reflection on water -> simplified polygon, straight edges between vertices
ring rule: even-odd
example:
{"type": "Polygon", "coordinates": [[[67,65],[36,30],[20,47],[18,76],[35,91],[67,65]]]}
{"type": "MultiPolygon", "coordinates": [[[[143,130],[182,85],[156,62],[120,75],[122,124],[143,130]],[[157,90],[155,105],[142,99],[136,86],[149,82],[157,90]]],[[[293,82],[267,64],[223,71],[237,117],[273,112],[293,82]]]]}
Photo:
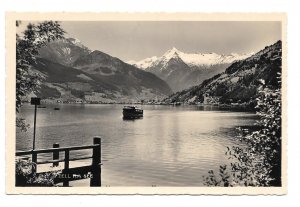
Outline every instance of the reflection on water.
{"type": "MultiPolygon", "coordinates": [[[[206,106],[184,106],[180,107],[164,106],[143,106],[145,116],[141,119],[129,120],[122,120],[122,105],[60,105],[60,110],[56,111],[52,105],[38,110],[36,144],[37,148],[49,148],[54,143],[58,143],[62,146],[85,145],[92,144],[92,137],[97,136],[102,136],[102,158],[104,162],[102,173],[102,182],[104,186],[202,186],[203,177],[209,169],[217,169],[219,165],[228,162],[224,154],[227,146],[239,144],[234,137],[236,132],[235,127],[243,125],[253,125],[256,118],[255,114],[240,112],[218,111],[216,107],[206,106]]],[[[25,133],[17,132],[17,150],[31,149],[33,128],[31,128],[25,133]]],[[[21,114],[33,127],[33,106],[27,105],[22,108],[21,114]]],[[[88,155],[90,151],[79,151],[70,156],[88,155]]]]}
{"type": "Polygon", "coordinates": [[[123,121],[133,121],[143,119],[143,117],[123,117],[123,121]]]}

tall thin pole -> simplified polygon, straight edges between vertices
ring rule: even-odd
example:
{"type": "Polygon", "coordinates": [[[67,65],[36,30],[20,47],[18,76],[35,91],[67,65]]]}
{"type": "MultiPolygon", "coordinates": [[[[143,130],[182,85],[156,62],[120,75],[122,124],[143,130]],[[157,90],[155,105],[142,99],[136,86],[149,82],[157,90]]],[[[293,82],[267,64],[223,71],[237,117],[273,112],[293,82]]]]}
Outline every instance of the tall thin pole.
{"type": "Polygon", "coordinates": [[[34,127],[33,142],[33,151],[35,148],[35,141],[36,127],[36,117],[37,109],[37,105],[35,104],[34,120],[34,127]]]}

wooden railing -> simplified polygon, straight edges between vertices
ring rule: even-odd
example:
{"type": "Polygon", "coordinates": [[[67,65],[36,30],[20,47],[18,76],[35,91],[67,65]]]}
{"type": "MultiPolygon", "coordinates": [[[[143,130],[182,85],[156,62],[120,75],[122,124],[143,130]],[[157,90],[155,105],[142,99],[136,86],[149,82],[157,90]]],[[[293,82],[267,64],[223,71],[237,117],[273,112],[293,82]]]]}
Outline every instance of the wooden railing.
{"type": "MultiPolygon", "coordinates": [[[[31,155],[32,159],[32,163],[36,163],[36,168],[33,169],[36,174],[38,165],[43,164],[53,163],[52,166],[55,167],[59,166],[59,162],[64,162],[64,168],[61,173],[62,176],[57,176],[55,180],[56,184],[57,183],[63,182],[63,186],[69,186],[69,181],[72,181],[82,179],[90,178],[90,186],[101,186],[101,137],[93,137],[93,145],[80,146],[64,147],[59,147],[58,143],[53,144],[53,148],[32,150],[30,151],[20,151],[16,152],[16,157],[25,156],[31,155]],[[70,152],[73,151],[84,150],[88,149],[92,149],[92,156],[70,158],[70,152]],[[70,168],[70,161],[86,160],[87,159],[92,159],[91,165],[78,167],[70,168]],[[53,160],[47,160],[39,162],[38,157],[39,154],[44,154],[47,153],[53,153],[53,160]],[[60,158],[59,152],[64,152],[64,158],[60,158]]],[[[45,173],[43,172],[37,173],[38,174],[45,173]]]]}

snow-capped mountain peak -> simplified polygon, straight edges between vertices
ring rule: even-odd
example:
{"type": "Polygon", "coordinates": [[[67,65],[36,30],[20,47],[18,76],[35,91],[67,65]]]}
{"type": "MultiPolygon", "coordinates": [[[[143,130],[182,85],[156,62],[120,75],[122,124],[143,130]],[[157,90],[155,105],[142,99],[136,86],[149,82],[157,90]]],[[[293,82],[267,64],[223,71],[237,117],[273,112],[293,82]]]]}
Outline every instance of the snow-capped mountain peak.
{"type": "Polygon", "coordinates": [[[75,46],[79,47],[83,49],[90,50],[83,44],[82,43],[79,39],[75,38],[71,37],[73,38],[67,38],[67,42],[68,41],[75,46]]]}
{"type": "Polygon", "coordinates": [[[178,48],[173,47],[173,48],[167,51],[164,55],[164,56],[167,55],[171,55],[177,53],[178,54],[182,52],[177,49],[178,48]]]}
{"type": "Polygon", "coordinates": [[[174,47],[173,48],[167,51],[161,58],[163,60],[168,61],[172,58],[176,58],[180,57],[180,54],[183,53],[174,47]]]}
{"type": "Polygon", "coordinates": [[[134,65],[139,68],[144,69],[154,66],[159,64],[166,65],[168,61],[173,58],[178,59],[180,58],[186,64],[191,67],[204,67],[223,64],[229,64],[234,62],[238,60],[246,59],[252,55],[252,53],[248,54],[242,54],[232,53],[228,55],[222,54],[218,54],[213,52],[207,53],[186,53],[182,52],[176,48],[174,46],[173,48],[169,50],[160,57],[156,57],[156,56],[138,61],[128,61],[128,63],[134,65]]]}
{"type": "Polygon", "coordinates": [[[42,58],[65,65],[70,66],[78,57],[86,55],[90,53],[91,51],[87,47],[82,44],[80,40],[70,37],[66,37],[68,38],[59,39],[51,42],[47,44],[47,47],[44,47],[39,50],[39,54],[42,58]]]}
{"type": "Polygon", "coordinates": [[[76,44],[81,44],[81,41],[79,39],[75,38],[69,38],[69,39],[72,43],[78,45],[76,44]]]}
{"type": "Polygon", "coordinates": [[[167,82],[174,92],[185,89],[191,86],[199,84],[200,82],[226,70],[233,62],[244,59],[248,58],[251,54],[242,55],[234,53],[230,54],[218,54],[214,52],[209,52],[203,53],[199,52],[189,53],[185,53],[174,47],[173,47],[162,55],[161,57],[153,57],[144,59],[140,61],[128,61],[128,63],[146,71],[154,74],[161,78],[167,82]]]}
{"type": "Polygon", "coordinates": [[[154,57],[147,58],[140,61],[136,61],[132,60],[125,62],[131,65],[133,65],[141,69],[145,69],[150,67],[154,65],[153,64],[157,61],[158,58],[156,56],[152,56],[154,57]]]}

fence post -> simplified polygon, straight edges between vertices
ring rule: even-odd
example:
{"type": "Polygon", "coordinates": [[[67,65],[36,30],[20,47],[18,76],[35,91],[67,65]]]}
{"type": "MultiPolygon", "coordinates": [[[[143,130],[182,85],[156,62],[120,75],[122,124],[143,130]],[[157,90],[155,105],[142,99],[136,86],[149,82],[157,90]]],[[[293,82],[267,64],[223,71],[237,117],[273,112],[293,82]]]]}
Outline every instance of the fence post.
{"type": "MultiPolygon", "coordinates": [[[[65,152],[64,168],[64,171],[63,172],[68,174],[69,164],[69,149],[66,149],[65,152]]],[[[65,181],[63,181],[63,185],[64,187],[68,187],[69,185],[69,181],[67,180],[65,181]]]]}
{"type": "MultiPolygon", "coordinates": [[[[54,151],[53,154],[53,160],[58,160],[59,158],[59,151],[54,151]]],[[[53,148],[59,148],[59,144],[58,143],[54,143],[53,146],[53,148]]],[[[53,167],[55,167],[59,166],[59,162],[53,162],[53,167]]]]}
{"type": "Polygon", "coordinates": [[[90,181],[90,186],[92,187],[101,186],[101,138],[99,137],[94,137],[93,142],[94,145],[98,145],[94,147],[93,148],[93,154],[91,172],[92,170],[92,177],[90,181]]]}
{"type": "Polygon", "coordinates": [[[33,149],[32,154],[32,161],[34,164],[34,168],[32,169],[32,173],[36,173],[37,171],[37,154],[33,149]]]}

